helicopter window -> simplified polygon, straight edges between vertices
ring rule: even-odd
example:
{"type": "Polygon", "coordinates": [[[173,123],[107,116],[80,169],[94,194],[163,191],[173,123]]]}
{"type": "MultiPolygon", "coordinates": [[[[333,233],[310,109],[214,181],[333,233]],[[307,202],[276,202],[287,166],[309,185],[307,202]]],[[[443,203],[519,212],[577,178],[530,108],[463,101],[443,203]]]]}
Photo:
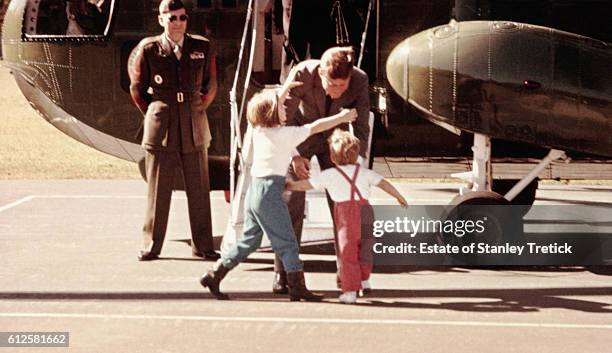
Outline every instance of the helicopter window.
{"type": "Polygon", "coordinates": [[[212,1],[210,0],[198,0],[197,3],[197,7],[200,8],[211,8],[212,6],[212,1]]]}
{"type": "Polygon", "coordinates": [[[28,0],[26,7],[23,29],[25,39],[33,40],[58,39],[72,39],[76,40],[91,39],[103,39],[107,34],[115,1],[111,0],[28,0]]]}

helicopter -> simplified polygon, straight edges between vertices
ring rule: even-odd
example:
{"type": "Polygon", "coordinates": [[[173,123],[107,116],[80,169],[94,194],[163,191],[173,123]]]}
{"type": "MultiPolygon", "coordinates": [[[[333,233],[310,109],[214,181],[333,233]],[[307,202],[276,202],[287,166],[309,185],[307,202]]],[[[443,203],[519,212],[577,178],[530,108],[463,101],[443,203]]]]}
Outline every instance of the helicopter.
{"type": "Polygon", "coordinates": [[[528,187],[551,161],[567,158],[566,150],[592,153],[609,157],[612,153],[612,138],[609,133],[612,129],[612,78],[605,68],[612,63],[612,45],[605,41],[540,25],[510,21],[493,21],[489,20],[459,21],[453,20],[446,24],[428,29],[406,39],[394,48],[387,60],[388,81],[395,91],[426,119],[453,132],[469,131],[474,134],[472,171],[455,175],[471,183],[473,192],[456,199],[454,203],[493,203],[510,201],[527,190],[531,195],[520,202],[533,204],[535,187],[528,187]],[[493,188],[491,164],[491,147],[492,139],[542,146],[551,149],[549,154],[529,173],[501,197],[493,188]]]}
{"type": "MultiPolygon", "coordinates": [[[[457,176],[468,181],[472,197],[496,200],[508,191],[496,187],[491,168],[491,141],[502,147],[500,155],[555,149],[538,168],[571,152],[612,158],[611,112],[612,82],[610,76],[612,28],[606,15],[607,1],[466,0],[362,1],[321,1],[334,7],[332,12],[306,12],[300,16],[315,16],[308,21],[293,21],[293,34],[331,25],[338,44],[353,45],[360,53],[360,66],[370,75],[371,104],[374,117],[372,155],[467,155],[474,151],[474,171],[457,176]]],[[[23,94],[44,119],[72,138],[108,154],[137,163],[143,171],[144,160],[138,134],[143,118],[130,100],[127,62],[130,52],[143,37],[161,33],[157,20],[159,0],[99,0],[80,16],[81,30],[70,30],[70,16],[67,11],[77,0],[10,0],[2,26],[3,65],[9,68],[23,94]]],[[[212,37],[216,50],[219,92],[208,112],[213,140],[209,152],[211,189],[230,190],[235,161],[231,157],[240,144],[232,141],[242,135],[232,133],[232,114],[241,116],[245,100],[256,90],[278,82],[288,41],[283,32],[281,1],[196,0],[184,1],[190,13],[188,32],[212,37]],[[240,102],[239,109],[232,105],[231,92],[240,102]],[[244,53],[249,55],[249,60],[240,60],[244,53]]],[[[534,203],[537,169],[520,181],[506,199],[520,199],[520,203],[534,203]]],[[[237,128],[244,131],[244,118],[237,128]]],[[[293,0],[296,9],[300,1],[293,0]]]]}

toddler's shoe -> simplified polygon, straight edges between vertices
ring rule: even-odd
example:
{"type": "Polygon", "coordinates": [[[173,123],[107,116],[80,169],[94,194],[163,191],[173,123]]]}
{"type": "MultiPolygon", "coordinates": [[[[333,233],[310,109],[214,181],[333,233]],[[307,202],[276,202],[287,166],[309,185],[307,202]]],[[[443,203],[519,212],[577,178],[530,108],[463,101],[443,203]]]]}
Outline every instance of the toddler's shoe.
{"type": "Polygon", "coordinates": [[[363,296],[372,294],[372,288],[370,283],[369,280],[365,280],[361,282],[361,289],[362,287],[361,294],[363,296]]]}
{"type": "Polygon", "coordinates": [[[357,293],[353,291],[351,292],[347,292],[343,293],[339,296],[339,300],[341,303],[348,304],[355,304],[357,299],[357,293]]]}

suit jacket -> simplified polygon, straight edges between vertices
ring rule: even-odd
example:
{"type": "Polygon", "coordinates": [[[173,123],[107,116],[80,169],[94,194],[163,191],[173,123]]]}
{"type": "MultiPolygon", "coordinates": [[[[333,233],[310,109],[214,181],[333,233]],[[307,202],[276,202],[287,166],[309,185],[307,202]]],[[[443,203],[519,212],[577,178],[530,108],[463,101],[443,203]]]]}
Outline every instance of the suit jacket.
{"type": "MultiPolygon", "coordinates": [[[[294,67],[289,76],[295,75],[295,81],[302,81],[303,85],[292,89],[289,94],[285,103],[287,111],[287,125],[293,125],[300,126],[313,122],[318,119],[336,114],[343,108],[353,108],[357,110],[358,116],[353,125],[355,136],[360,139],[360,155],[365,158],[369,133],[368,117],[370,108],[368,79],[367,74],[357,67],[353,69],[350,82],[346,91],[337,99],[333,100],[329,112],[326,112],[325,93],[318,70],[320,64],[320,60],[306,60],[294,67]]],[[[317,153],[329,153],[327,138],[331,135],[332,129],[310,137],[298,147],[298,152],[304,157],[308,158],[317,153]]],[[[339,126],[347,131],[348,124],[339,126]]]]}
{"type": "Polygon", "coordinates": [[[213,83],[208,75],[210,62],[209,54],[209,41],[204,37],[192,35],[185,35],[180,62],[176,57],[166,36],[162,35],[144,38],[132,52],[128,64],[128,70],[131,82],[130,91],[133,100],[144,115],[142,146],[150,150],[158,150],[191,152],[206,147],[210,141],[210,134],[207,117],[202,98],[208,91],[213,83]]]}

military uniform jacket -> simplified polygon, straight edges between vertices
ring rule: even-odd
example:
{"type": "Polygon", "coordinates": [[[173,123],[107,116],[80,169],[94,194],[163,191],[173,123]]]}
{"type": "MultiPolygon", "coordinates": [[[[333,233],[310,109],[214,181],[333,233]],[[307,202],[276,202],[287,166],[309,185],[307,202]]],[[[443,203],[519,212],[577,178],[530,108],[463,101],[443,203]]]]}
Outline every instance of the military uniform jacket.
{"type": "MultiPolygon", "coordinates": [[[[287,125],[293,125],[300,126],[313,122],[317,119],[337,114],[343,108],[351,109],[356,108],[358,115],[357,119],[353,122],[354,133],[356,137],[360,139],[360,155],[365,157],[369,133],[369,112],[370,108],[368,78],[364,71],[356,67],[352,70],[351,80],[347,89],[340,97],[332,101],[328,111],[326,107],[326,95],[318,70],[320,66],[320,60],[307,60],[300,63],[293,68],[289,76],[295,75],[294,81],[302,81],[304,85],[292,88],[285,102],[287,113],[287,125]]],[[[309,158],[313,155],[320,153],[330,153],[327,140],[333,129],[311,136],[297,148],[301,156],[309,158]]],[[[349,124],[344,124],[339,127],[347,130],[349,124]]]]}
{"type": "Polygon", "coordinates": [[[180,62],[177,58],[168,39],[163,35],[143,39],[132,52],[127,66],[131,82],[130,91],[133,100],[144,115],[142,146],[148,150],[178,151],[186,153],[204,149],[210,143],[210,134],[206,112],[201,97],[206,94],[210,86],[209,69],[209,41],[204,37],[185,34],[180,62]]]}

